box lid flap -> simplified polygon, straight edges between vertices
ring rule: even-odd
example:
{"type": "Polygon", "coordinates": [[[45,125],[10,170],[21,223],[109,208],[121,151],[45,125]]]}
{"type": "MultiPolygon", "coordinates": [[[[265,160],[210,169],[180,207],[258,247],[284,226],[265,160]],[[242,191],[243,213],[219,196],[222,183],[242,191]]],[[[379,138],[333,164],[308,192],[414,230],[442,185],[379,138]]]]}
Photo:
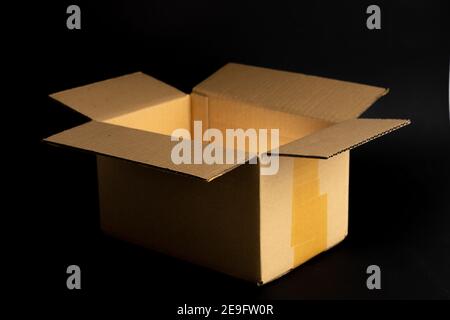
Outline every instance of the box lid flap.
{"type": "Polygon", "coordinates": [[[289,143],[279,148],[279,155],[320,158],[329,158],[344,151],[352,149],[369,141],[377,138],[409,124],[410,120],[396,119],[351,119],[346,121],[335,124],[331,126],[289,143]]]}
{"type": "Polygon", "coordinates": [[[105,120],[166,101],[185,96],[186,94],[154,78],[140,72],[134,73],[110,79],[55,93],[49,96],[58,101],[93,120],[101,121],[105,120]]]}
{"type": "Polygon", "coordinates": [[[289,112],[332,122],[338,122],[358,117],[378,99],[387,93],[387,89],[383,88],[297,73],[282,71],[231,63],[226,65],[195,87],[194,92],[208,96],[234,99],[285,112],[289,112]]]}
{"type": "Polygon", "coordinates": [[[126,160],[163,169],[196,177],[210,181],[240,165],[238,164],[175,164],[171,158],[171,153],[173,146],[177,144],[177,141],[172,141],[170,136],[104,123],[102,122],[91,121],[84,124],[62,132],[49,137],[44,140],[49,143],[66,146],[126,160]]]}

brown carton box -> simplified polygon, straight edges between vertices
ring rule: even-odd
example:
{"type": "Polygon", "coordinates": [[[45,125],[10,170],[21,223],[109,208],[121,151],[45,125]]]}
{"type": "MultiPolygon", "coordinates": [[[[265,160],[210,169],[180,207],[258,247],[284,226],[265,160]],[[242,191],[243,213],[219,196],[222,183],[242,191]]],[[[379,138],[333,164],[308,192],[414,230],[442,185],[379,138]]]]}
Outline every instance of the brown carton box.
{"type": "Polygon", "coordinates": [[[89,117],[92,121],[47,138],[47,142],[97,153],[101,227],[107,234],[260,284],[273,280],[343,240],[347,234],[348,210],[349,150],[408,124],[409,120],[375,119],[360,119],[360,115],[379,98],[387,93],[387,89],[301,74],[234,64],[228,64],[194,88],[190,96],[142,73],[136,73],[52,94],[52,98],[89,117]],[[183,128],[192,132],[194,120],[202,120],[203,129],[216,128],[223,132],[228,128],[280,129],[280,149],[257,150],[279,156],[279,171],[273,175],[263,175],[261,161],[250,163],[251,153],[245,147],[245,164],[175,164],[171,158],[172,149],[178,142],[170,138],[175,129],[183,128]]]}

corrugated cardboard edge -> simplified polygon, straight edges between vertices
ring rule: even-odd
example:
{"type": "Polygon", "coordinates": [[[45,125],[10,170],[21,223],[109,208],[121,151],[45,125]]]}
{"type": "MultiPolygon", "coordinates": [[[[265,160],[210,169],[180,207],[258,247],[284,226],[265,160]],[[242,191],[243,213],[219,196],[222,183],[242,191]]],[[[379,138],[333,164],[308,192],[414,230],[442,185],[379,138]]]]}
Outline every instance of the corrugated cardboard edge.
{"type": "MultiPolygon", "coordinates": [[[[203,174],[199,173],[192,169],[191,165],[178,165],[170,163],[167,161],[147,159],[146,161],[141,160],[142,156],[136,157],[132,155],[133,151],[131,149],[131,155],[124,155],[122,151],[115,150],[105,141],[98,143],[93,142],[93,138],[101,140],[106,136],[110,138],[115,135],[120,139],[125,134],[129,134],[133,142],[140,141],[144,136],[150,145],[155,138],[159,142],[167,142],[166,151],[170,151],[171,145],[175,145],[178,142],[171,142],[170,137],[165,135],[103,123],[102,122],[91,121],[82,125],[64,131],[44,139],[44,142],[58,146],[62,146],[91,153],[98,154],[115,158],[154,168],[168,172],[179,174],[201,179],[207,182],[213,181],[215,179],[250,161],[248,154],[245,154],[245,162],[237,164],[215,164],[211,165],[205,164],[200,165],[204,168],[210,168],[203,174]],[[109,133],[106,131],[113,130],[109,133]],[[83,138],[84,134],[88,135],[83,138]]],[[[169,157],[170,153],[165,156],[169,157]]],[[[147,154],[151,154],[150,150],[147,154]]]]}
{"type": "Polygon", "coordinates": [[[372,140],[376,139],[399,129],[412,123],[411,122],[410,120],[406,119],[404,123],[398,125],[390,129],[373,136],[366,139],[358,143],[351,146],[338,151],[339,152],[334,153],[327,158],[329,158],[339,154],[345,151],[353,149],[372,140]]]}
{"type": "MultiPolygon", "coordinates": [[[[345,151],[350,150],[375,139],[399,129],[411,123],[410,119],[351,119],[319,131],[312,134],[289,143],[280,147],[278,151],[272,151],[267,154],[278,154],[281,156],[302,157],[311,158],[327,159],[345,151]],[[382,121],[396,121],[397,123],[385,129],[380,130],[374,134],[360,136],[362,137],[355,142],[348,145],[341,141],[336,140],[336,147],[331,151],[323,151],[315,150],[307,143],[311,140],[316,138],[320,141],[316,144],[320,144],[321,136],[326,136],[335,127],[347,125],[351,122],[362,121],[367,121],[365,120],[382,121]]],[[[349,138],[353,134],[349,126],[348,136],[349,138]]]]}

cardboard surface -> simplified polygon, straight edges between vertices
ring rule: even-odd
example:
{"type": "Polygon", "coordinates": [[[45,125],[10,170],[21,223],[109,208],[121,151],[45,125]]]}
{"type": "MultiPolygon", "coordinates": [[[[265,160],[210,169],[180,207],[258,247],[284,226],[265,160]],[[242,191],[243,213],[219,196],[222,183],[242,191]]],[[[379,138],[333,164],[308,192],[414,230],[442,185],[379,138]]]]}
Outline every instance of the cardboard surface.
{"type": "Polygon", "coordinates": [[[259,210],[259,165],[243,165],[209,183],[179,175],[170,174],[122,160],[103,156],[97,156],[101,229],[105,232],[118,238],[176,257],[256,283],[260,281],[259,210]]]}
{"type": "Polygon", "coordinates": [[[281,276],[290,270],[340,242],[346,237],[348,228],[348,199],[349,167],[349,150],[329,159],[310,159],[281,156],[279,171],[275,176],[260,176],[261,274],[261,282],[266,283],[281,276]]]}
{"type": "Polygon", "coordinates": [[[292,222],[291,245],[294,251],[294,258],[293,265],[297,266],[323,251],[327,248],[327,221],[328,195],[320,192],[319,185],[319,159],[314,159],[294,158],[293,175],[293,189],[292,210],[292,222]]]}
{"type": "Polygon", "coordinates": [[[294,253],[291,246],[292,217],[293,181],[293,158],[289,157],[280,157],[278,174],[269,176],[265,175],[260,175],[260,229],[261,234],[260,238],[261,244],[261,282],[266,283],[281,276],[290,270],[293,266],[294,253]]]}
{"type": "Polygon", "coordinates": [[[349,178],[350,156],[350,151],[345,151],[331,158],[324,160],[319,160],[319,186],[320,194],[327,194],[327,244],[326,248],[328,249],[334,246],[343,240],[348,233],[349,178]]]}
{"type": "MultiPolygon", "coordinates": [[[[213,97],[208,98],[207,124],[212,128],[216,128],[223,132],[227,129],[231,128],[254,129],[265,129],[269,130],[274,129],[279,129],[279,140],[280,145],[285,144],[332,125],[332,123],[320,120],[259,107],[240,101],[213,97]]],[[[267,146],[260,146],[257,151],[264,152],[273,148],[269,134],[267,146]]]]}
{"type": "Polygon", "coordinates": [[[301,115],[333,122],[338,122],[358,117],[378,99],[387,93],[388,89],[343,81],[291,72],[281,71],[258,67],[229,63],[194,88],[194,92],[208,96],[235,100],[278,111],[301,115]]]}
{"type": "Polygon", "coordinates": [[[279,153],[282,155],[287,155],[303,157],[328,158],[333,156],[341,152],[352,149],[371,140],[375,139],[383,135],[409,124],[410,120],[390,119],[352,119],[334,125],[292,142],[280,147],[279,153]]]}
{"type": "Polygon", "coordinates": [[[148,107],[143,108],[123,115],[106,120],[104,122],[118,125],[130,128],[138,129],[162,134],[171,135],[174,130],[182,128],[189,130],[191,129],[191,119],[190,115],[191,111],[190,106],[190,95],[186,95],[182,97],[174,99],[148,107]]]}
{"type": "Polygon", "coordinates": [[[209,129],[209,117],[208,112],[209,108],[208,97],[192,93],[191,96],[191,133],[195,132],[194,131],[194,121],[202,121],[202,126],[203,130],[209,129]]]}
{"type": "Polygon", "coordinates": [[[211,165],[191,164],[183,164],[177,165],[172,162],[171,157],[171,151],[173,147],[177,142],[171,142],[170,136],[123,127],[95,121],[92,121],[87,123],[52,136],[44,140],[51,143],[71,147],[127,160],[141,164],[148,165],[201,178],[209,181],[240,165],[237,164],[215,164],[211,165]]]}
{"type": "Polygon", "coordinates": [[[64,104],[78,112],[94,120],[101,121],[105,120],[167,101],[185,96],[186,94],[154,78],[140,72],[130,74],[118,77],[75,88],[52,94],[49,96],[64,104]]]}

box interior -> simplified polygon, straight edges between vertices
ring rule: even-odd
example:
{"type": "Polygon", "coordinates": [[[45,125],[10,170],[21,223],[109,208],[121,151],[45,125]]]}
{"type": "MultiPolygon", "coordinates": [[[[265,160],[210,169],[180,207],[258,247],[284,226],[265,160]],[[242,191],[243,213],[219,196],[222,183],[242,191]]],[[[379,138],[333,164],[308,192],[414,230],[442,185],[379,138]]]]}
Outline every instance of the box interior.
{"type": "MultiPolygon", "coordinates": [[[[208,102],[208,119],[202,125],[202,129],[215,128],[221,131],[224,138],[226,138],[225,129],[268,129],[268,143],[256,146],[258,150],[250,150],[256,152],[264,152],[272,146],[270,139],[270,129],[279,129],[279,140],[280,146],[332,125],[333,123],[322,120],[270,109],[231,99],[210,98],[208,102]]],[[[142,108],[138,110],[104,120],[107,123],[167,135],[171,135],[174,130],[181,128],[188,130],[193,138],[193,121],[200,118],[196,113],[198,109],[192,107],[192,100],[190,95],[185,96],[142,108]]],[[[246,142],[245,151],[249,151],[249,146],[246,142]]],[[[239,146],[235,143],[235,150],[239,146]]]]}

